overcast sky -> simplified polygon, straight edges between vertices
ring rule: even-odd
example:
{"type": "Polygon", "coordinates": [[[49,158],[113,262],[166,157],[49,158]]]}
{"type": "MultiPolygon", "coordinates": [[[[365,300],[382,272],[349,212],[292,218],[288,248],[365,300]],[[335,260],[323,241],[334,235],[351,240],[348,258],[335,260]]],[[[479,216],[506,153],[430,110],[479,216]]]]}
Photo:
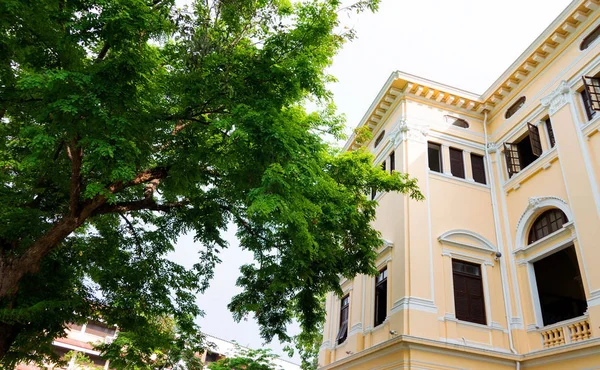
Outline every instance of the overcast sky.
{"type": "MultiPolygon", "coordinates": [[[[501,1],[479,0],[383,0],[380,9],[376,14],[344,16],[342,20],[345,24],[356,29],[359,38],[344,46],[329,71],[339,80],[331,88],[339,112],[346,114],[349,133],[357,124],[392,71],[398,70],[480,94],[484,92],[560,13],[571,2],[567,0],[505,0],[501,1]]],[[[234,285],[241,265],[251,261],[252,255],[239,249],[234,230],[228,230],[225,235],[231,246],[221,254],[222,263],[217,267],[211,286],[204,295],[198,297],[198,303],[207,315],[198,321],[203,331],[209,334],[255,348],[263,347],[258,328],[253,319],[236,324],[227,308],[228,301],[240,290],[234,285]]],[[[189,235],[181,238],[172,259],[186,266],[190,266],[197,261],[197,246],[189,235]]],[[[280,343],[270,343],[269,347],[286,359],[280,343]]],[[[297,355],[292,361],[299,362],[297,355]]]]}

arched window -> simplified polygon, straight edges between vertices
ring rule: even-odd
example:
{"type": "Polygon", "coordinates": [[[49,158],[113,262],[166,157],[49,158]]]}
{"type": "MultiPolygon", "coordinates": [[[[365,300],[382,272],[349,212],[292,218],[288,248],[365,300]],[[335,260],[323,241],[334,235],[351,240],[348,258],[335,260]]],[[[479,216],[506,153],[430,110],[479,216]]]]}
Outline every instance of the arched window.
{"type": "Polygon", "coordinates": [[[382,141],[385,134],[385,130],[381,132],[381,133],[376,139],[374,143],[374,147],[376,148],[381,142],[382,141]]]}
{"type": "Polygon", "coordinates": [[[447,123],[458,127],[465,128],[469,128],[469,125],[467,121],[463,119],[456,117],[448,115],[445,115],[444,117],[447,123]]]}
{"type": "Polygon", "coordinates": [[[526,100],[526,96],[522,96],[511,106],[507,109],[505,115],[505,119],[507,119],[514,115],[524,104],[526,100]]]}
{"type": "Polygon", "coordinates": [[[546,236],[551,234],[558,230],[568,221],[566,215],[561,210],[554,208],[544,212],[539,216],[537,218],[531,227],[529,234],[528,243],[529,244],[541,239],[546,236]]]}
{"type": "Polygon", "coordinates": [[[586,50],[591,44],[597,40],[600,35],[600,26],[598,26],[589,34],[585,37],[580,45],[580,50],[586,50]]]}

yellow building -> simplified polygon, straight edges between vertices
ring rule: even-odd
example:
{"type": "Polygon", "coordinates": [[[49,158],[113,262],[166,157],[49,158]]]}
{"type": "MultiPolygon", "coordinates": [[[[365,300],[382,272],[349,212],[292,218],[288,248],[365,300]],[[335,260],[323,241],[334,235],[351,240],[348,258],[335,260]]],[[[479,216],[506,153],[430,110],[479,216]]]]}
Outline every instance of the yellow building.
{"type": "Polygon", "coordinates": [[[377,165],[416,176],[426,201],[417,202],[397,193],[372,193],[379,204],[375,226],[385,239],[376,263],[380,271],[379,277],[362,276],[340,281],[344,296],[329,294],[326,301],[327,317],[319,360],[321,369],[599,369],[600,365],[600,116],[600,61],[600,0],[575,0],[559,16],[484,94],[478,95],[401,72],[393,72],[359,124],[372,130],[373,140],[360,145],[351,137],[345,148],[352,151],[364,145],[375,154],[377,165]]]}

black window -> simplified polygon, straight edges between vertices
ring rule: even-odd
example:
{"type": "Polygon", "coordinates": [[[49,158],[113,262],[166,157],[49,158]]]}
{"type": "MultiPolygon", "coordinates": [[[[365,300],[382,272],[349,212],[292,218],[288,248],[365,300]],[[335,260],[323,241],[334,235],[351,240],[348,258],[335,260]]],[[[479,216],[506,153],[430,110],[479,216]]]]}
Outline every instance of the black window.
{"type": "Polygon", "coordinates": [[[505,155],[509,177],[525,168],[536,160],[542,153],[541,143],[538,127],[527,122],[528,131],[527,135],[517,142],[509,143],[504,143],[505,155]]]}
{"type": "Polygon", "coordinates": [[[387,269],[382,269],[379,273],[375,280],[375,307],[374,326],[377,326],[384,322],[387,315],[387,269]]]}
{"type": "Polygon", "coordinates": [[[507,119],[514,115],[524,104],[526,100],[526,96],[522,96],[511,106],[509,107],[505,113],[505,118],[507,119]]]}
{"type": "Polygon", "coordinates": [[[550,118],[547,118],[545,121],[546,128],[548,135],[548,137],[550,142],[550,146],[552,149],[555,145],[555,138],[551,122],[550,118]]]}
{"type": "Polygon", "coordinates": [[[471,163],[473,178],[476,183],[486,184],[485,168],[484,164],[484,160],[483,156],[471,153],[470,158],[471,156],[471,163]]]}
{"type": "Polygon", "coordinates": [[[428,155],[429,169],[432,171],[441,172],[443,171],[442,164],[442,158],[441,145],[439,144],[428,142],[428,155]]]}
{"type": "Polygon", "coordinates": [[[486,325],[486,319],[482,280],[481,275],[481,269],[480,265],[457,260],[452,260],[455,307],[456,318],[463,321],[467,321],[486,325]]]}
{"type": "Polygon", "coordinates": [[[584,106],[589,121],[596,115],[596,111],[600,110],[600,77],[583,76],[584,88],[581,93],[584,106]]]}
{"type": "Polygon", "coordinates": [[[384,172],[386,169],[386,161],[384,160],[381,164],[381,168],[384,172]]]}
{"type": "Polygon", "coordinates": [[[376,139],[374,145],[374,147],[377,147],[381,142],[382,141],[385,134],[385,130],[381,132],[376,139]]]}
{"type": "Polygon", "coordinates": [[[600,26],[598,26],[589,34],[585,37],[580,45],[580,50],[586,50],[600,35],[600,26]]]}
{"type": "Polygon", "coordinates": [[[528,243],[530,244],[547,236],[562,228],[563,224],[567,222],[567,218],[565,214],[560,210],[555,208],[544,212],[536,218],[532,226],[529,233],[528,243]]]}
{"type": "Polygon", "coordinates": [[[451,171],[452,175],[456,177],[465,178],[465,172],[464,167],[463,154],[462,150],[454,148],[450,148],[450,159],[451,171]]]}
{"type": "Polygon", "coordinates": [[[208,351],[206,355],[205,362],[206,363],[210,363],[218,361],[220,356],[219,355],[219,354],[214,352],[208,351]]]}
{"type": "Polygon", "coordinates": [[[374,200],[375,199],[377,194],[377,190],[375,188],[371,188],[371,200],[374,200]]]}
{"type": "Polygon", "coordinates": [[[448,115],[445,115],[444,117],[446,122],[451,125],[463,128],[469,128],[469,125],[467,121],[463,119],[448,115]]]}
{"type": "Polygon", "coordinates": [[[395,151],[392,151],[390,154],[389,158],[390,166],[390,172],[391,174],[394,170],[395,172],[395,151]]]}
{"type": "Polygon", "coordinates": [[[578,317],[583,315],[587,309],[587,305],[576,253],[574,247],[571,246],[533,263],[542,316],[543,320],[543,325],[550,325],[562,321],[578,317]]]}
{"type": "Polygon", "coordinates": [[[346,340],[348,331],[349,313],[349,295],[347,295],[342,298],[341,302],[340,317],[340,326],[338,334],[337,339],[338,344],[342,343],[346,340]]]}

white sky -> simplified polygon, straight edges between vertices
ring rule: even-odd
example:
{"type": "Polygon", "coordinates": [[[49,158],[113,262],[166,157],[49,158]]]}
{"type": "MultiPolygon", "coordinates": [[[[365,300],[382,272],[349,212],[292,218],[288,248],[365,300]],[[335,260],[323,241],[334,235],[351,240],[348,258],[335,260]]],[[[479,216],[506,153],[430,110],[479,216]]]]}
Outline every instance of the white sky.
{"type": "MultiPolygon", "coordinates": [[[[347,116],[348,133],[355,127],[392,71],[399,70],[480,94],[487,89],[557,16],[571,2],[567,0],[505,0],[501,1],[479,0],[383,0],[379,12],[375,14],[366,13],[342,18],[343,22],[357,31],[358,38],[345,46],[335,59],[330,71],[339,81],[330,86],[339,111],[347,116]]],[[[256,323],[252,319],[236,324],[226,306],[239,289],[235,285],[241,265],[251,261],[252,255],[240,250],[232,229],[225,235],[231,246],[221,254],[222,263],[217,267],[211,286],[204,295],[198,297],[198,303],[207,315],[198,322],[204,332],[228,340],[235,340],[242,345],[260,349],[263,345],[256,323]]],[[[190,267],[197,259],[196,252],[199,248],[188,235],[181,238],[171,259],[190,267]]],[[[270,343],[267,347],[286,358],[279,343],[270,343]]],[[[299,362],[297,355],[291,360],[299,362]]]]}

